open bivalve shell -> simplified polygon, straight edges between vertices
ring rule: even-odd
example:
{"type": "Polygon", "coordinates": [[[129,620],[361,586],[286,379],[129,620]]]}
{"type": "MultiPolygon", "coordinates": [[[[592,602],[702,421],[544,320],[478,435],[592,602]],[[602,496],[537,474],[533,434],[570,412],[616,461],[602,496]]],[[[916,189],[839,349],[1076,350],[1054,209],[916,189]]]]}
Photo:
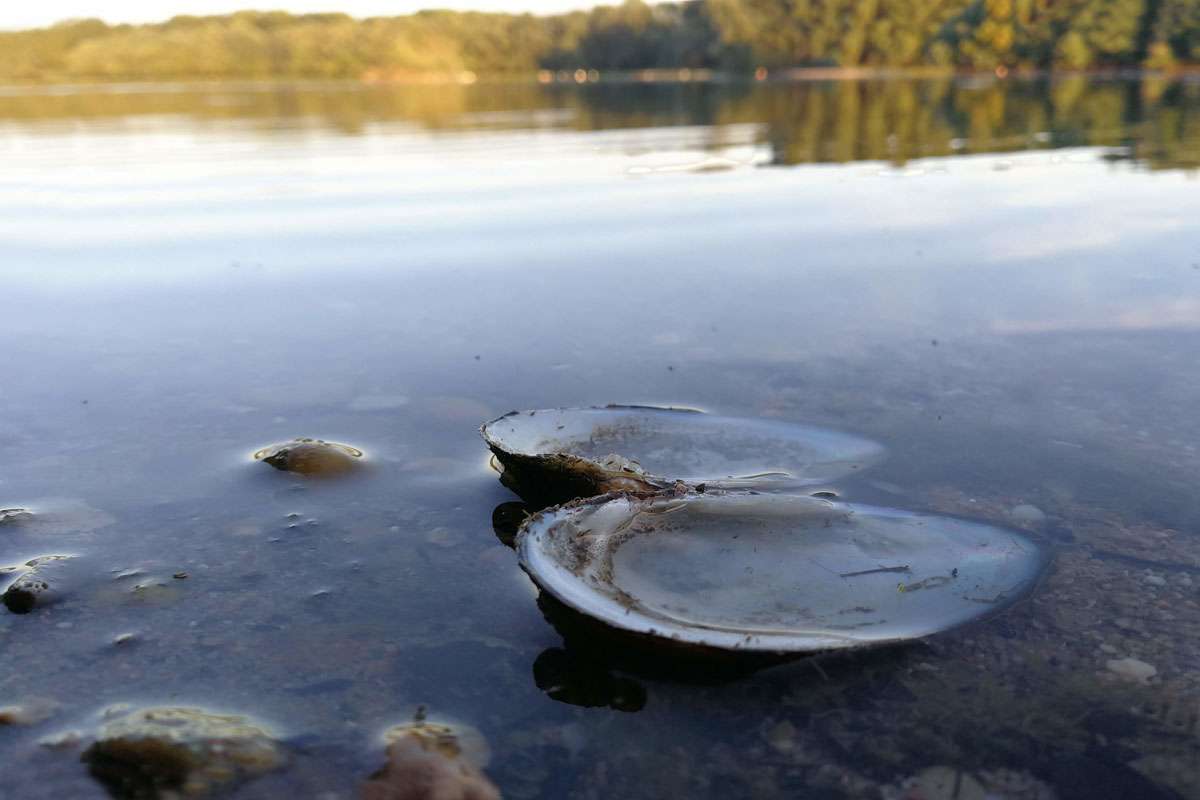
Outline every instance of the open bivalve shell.
{"type": "Polygon", "coordinates": [[[838,503],[808,496],[731,492],[643,497],[612,495],[577,501],[531,517],[518,533],[517,548],[521,566],[542,589],[573,609],[621,631],[663,638],[702,650],[795,653],[900,642],[943,631],[1007,606],[1032,588],[1045,560],[1040,548],[1017,532],[958,519],[838,503]]]}
{"type": "Polygon", "coordinates": [[[631,406],[515,411],[481,426],[481,434],[503,468],[502,482],[527,499],[556,502],[614,491],[652,492],[673,486],[676,481],[716,488],[780,488],[826,482],[879,461],[884,453],[882,446],[860,438],[829,430],[775,421],[724,417],[686,409],[631,406]]]}

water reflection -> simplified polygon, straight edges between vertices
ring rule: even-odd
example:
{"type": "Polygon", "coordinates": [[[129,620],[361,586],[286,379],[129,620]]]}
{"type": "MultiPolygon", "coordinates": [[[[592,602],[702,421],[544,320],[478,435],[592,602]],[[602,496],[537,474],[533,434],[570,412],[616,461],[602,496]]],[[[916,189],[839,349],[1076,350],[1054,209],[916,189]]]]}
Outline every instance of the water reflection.
{"type": "Polygon", "coordinates": [[[493,530],[498,540],[506,546],[511,548],[515,546],[515,538],[518,530],[528,515],[534,511],[527,503],[516,501],[509,501],[497,505],[493,511],[492,518],[493,530]]]}
{"type": "Polygon", "coordinates": [[[1099,80],[1070,77],[1019,80],[889,79],[760,84],[731,83],[541,85],[516,83],[393,87],[350,84],[231,84],[54,88],[12,87],[0,91],[0,123],[21,129],[87,120],[136,131],[165,117],[187,117],[197,124],[239,122],[270,136],[283,129],[324,128],[352,136],[367,133],[386,123],[406,123],[437,132],[505,130],[603,130],[706,126],[704,147],[714,152],[743,142],[747,125],[753,142],[769,148],[769,163],[790,164],[883,160],[898,165],[926,157],[1085,146],[1106,146],[1108,160],[1134,160],[1155,169],[1200,167],[1200,81],[1187,79],[1099,80]]]}
{"type": "Polygon", "coordinates": [[[549,648],[538,656],[532,667],[535,685],[551,698],[560,702],[583,707],[607,707],[618,711],[629,712],[639,711],[645,706],[647,697],[645,688],[631,678],[615,675],[602,663],[598,663],[588,654],[581,655],[565,648],[549,648]]]}

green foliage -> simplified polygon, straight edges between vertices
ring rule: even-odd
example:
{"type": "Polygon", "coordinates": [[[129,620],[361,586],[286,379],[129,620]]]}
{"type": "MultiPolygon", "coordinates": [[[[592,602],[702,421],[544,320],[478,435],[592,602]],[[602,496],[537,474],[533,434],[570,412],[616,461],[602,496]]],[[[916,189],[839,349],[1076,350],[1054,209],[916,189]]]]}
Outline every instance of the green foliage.
{"type": "Polygon", "coordinates": [[[109,26],[98,20],[76,20],[37,30],[0,33],[0,80],[232,78],[388,78],[435,73],[526,73],[536,70],[687,68],[745,69],[802,66],[928,66],[991,69],[1003,67],[1088,67],[1144,64],[1162,69],[1200,60],[1200,0],[704,0],[651,4],[641,0],[625,0],[624,4],[551,16],[439,11],[357,20],[345,15],[249,11],[220,16],[177,16],[161,24],[109,26]]]}
{"type": "Polygon", "coordinates": [[[1151,49],[1157,45],[1158,49],[1149,53],[1150,57],[1158,56],[1159,60],[1200,61],[1200,0],[1162,0],[1157,5],[1157,12],[1149,22],[1149,35],[1152,42],[1151,49]]]}

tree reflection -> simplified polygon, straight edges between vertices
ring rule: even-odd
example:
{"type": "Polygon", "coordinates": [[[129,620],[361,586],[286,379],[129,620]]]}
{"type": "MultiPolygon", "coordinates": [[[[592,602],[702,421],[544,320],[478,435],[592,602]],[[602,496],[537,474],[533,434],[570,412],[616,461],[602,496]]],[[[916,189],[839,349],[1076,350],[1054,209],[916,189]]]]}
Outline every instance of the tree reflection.
{"type": "Polygon", "coordinates": [[[118,127],[131,118],[183,118],[196,125],[238,123],[274,136],[285,129],[322,128],[348,135],[364,134],[379,124],[402,123],[437,132],[544,129],[581,131],[686,126],[704,126],[708,150],[728,147],[730,126],[752,125],[758,145],[768,148],[771,163],[784,165],[875,160],[899,166],[918,158],[1083,146],[1124,148],[1116,156],[1133,159],[1153,169],[1196,169],[1200,164],[1200,82],[1155,77],[1142,80],[1099,80],[1077,75],[1051,79],[997,81],[992,79],[914,78],[766,83],[715,82],[562,84],[497,83],[391,86],[352,84],[243,84],[12,90],[0,96],[0,122],[29,128],[67,121],[100,121],[118,127]]]}

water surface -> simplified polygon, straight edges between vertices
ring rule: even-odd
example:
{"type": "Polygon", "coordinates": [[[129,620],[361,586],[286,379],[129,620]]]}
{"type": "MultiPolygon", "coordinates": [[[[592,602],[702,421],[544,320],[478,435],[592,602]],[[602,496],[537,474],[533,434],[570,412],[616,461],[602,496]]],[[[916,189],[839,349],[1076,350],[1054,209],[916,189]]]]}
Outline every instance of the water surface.
{"type": "Polygon", "coordinates": [[[0,376],[0,507],[95,508],[94,525],[0,528],[0,564],[74,553],[85,573],[60,604],[0,619],[0,705],[50,701],[55,713],[35,725],[0,727],[5,792],[24,798],[105,797],[72,750],[41,747],[38,739],[73,729],[87,737],[112,703],[193,705],[248,714],[270,725],[294,753],[290,768],[239,787],[231,797],[349,797],[382,760],[380,733],[421,706],[478,726],[494,751],[488,773],[508,797],[893,797],[948,768],[1005,797],[1200,797],[1200,273],[1200,84],[1074,80],[546,87],[164,86],[11,88],[0,92],[0,376]],[[1027,528],[1055,553],[1054,567],[1031,599],[997,618],[902,649],[806,660],[745,676],[697,675],[587,647],[547,623],[555,618],[491,528],[493,508],[514,499],[489,469],[477,425],[508,410],[611,402],[667,404],[837,428],[884,443],[889,461],[833,488],[850,501],[930,510],[1027,528]],[[298,436],[325,437],[364,449],[368,469],[338,482],[307,481],[251,462],[255,449],[298,436]],[[1157,671],[1143,683],[1111,665],[1132,657],[1157,671]]]}

